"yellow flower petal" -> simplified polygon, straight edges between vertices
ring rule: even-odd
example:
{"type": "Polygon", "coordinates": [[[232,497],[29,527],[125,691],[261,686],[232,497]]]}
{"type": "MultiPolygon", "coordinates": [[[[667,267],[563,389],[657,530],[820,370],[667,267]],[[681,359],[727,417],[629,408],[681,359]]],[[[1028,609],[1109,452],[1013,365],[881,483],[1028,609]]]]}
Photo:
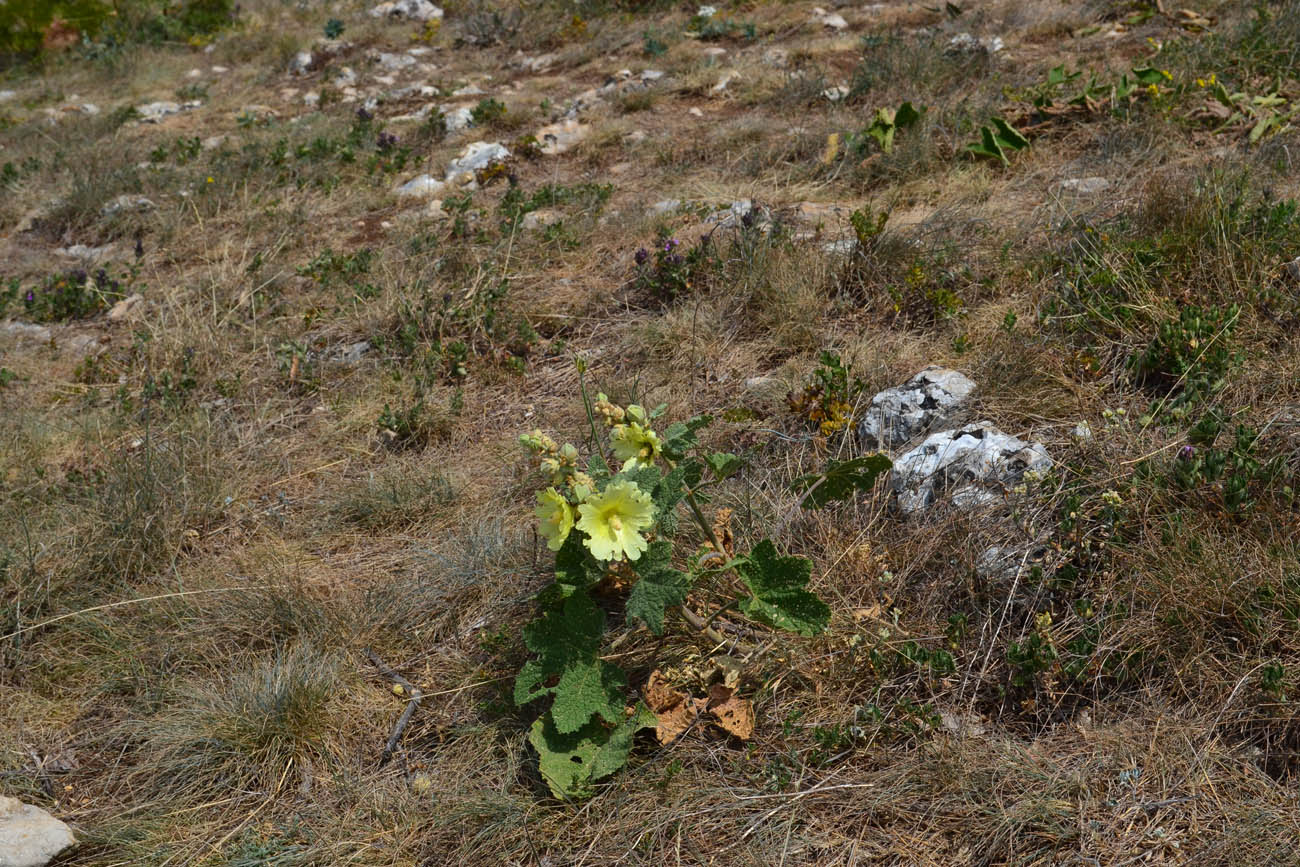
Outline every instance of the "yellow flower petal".
{"type": "Polygon", "coordinates": [[[534,512],[540,523],[539,529],[546,540],[548,548],[553,551],[558,551],[563,545],[574,525],[573,508],[555,488],[552,487],[537,493],[537,506],[534,512]]]}
{"type": "Polygon", "coordinates": [[[635,561],[649,545],[640,532],[653,525],[653,503],[651,497],[631,481],[617,481],[608,485],[604,491],[590,496],[586,502],[578,506],[579,518],[576,527],[588,536],[583,542],[598,560],[611,560],[625,558],[635,561]]]}

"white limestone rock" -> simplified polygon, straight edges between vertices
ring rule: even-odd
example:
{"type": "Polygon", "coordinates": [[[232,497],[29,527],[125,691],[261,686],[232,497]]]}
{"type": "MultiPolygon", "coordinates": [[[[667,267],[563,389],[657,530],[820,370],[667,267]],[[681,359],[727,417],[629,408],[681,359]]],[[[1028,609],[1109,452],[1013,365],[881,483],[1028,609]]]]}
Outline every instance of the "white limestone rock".
{"type": "Polygon", "coordinates": [[[24,804],[16,799],[0,795],[0,867],[44,867],[60,853],[75,844],[76,840],[68,825],[52,816],[49,812],[36,806],[24,804]]]}
{"type": "Polygon", "coordinates": [[[865,447],[887,449],[903,446],[948,420],[965,407],[977,385],[958,371],[930,365],[903,385],[882,391],[874,396],[858,427],[858,434],[865,447]]]}
{"type": "Polygon", "coordinates": [[[961,428],[932,434],[920,445],[895,461],[891,477],[891,485],[900,511],[907,516],[918,516],[944,499],[959,510],[969,510],[1001,502],[1022,479],[1027,471],[1042,473],[1050,469],[1054,462],[1041,443],[1029,443],[1004,433],[985,420],[961,428]]]}

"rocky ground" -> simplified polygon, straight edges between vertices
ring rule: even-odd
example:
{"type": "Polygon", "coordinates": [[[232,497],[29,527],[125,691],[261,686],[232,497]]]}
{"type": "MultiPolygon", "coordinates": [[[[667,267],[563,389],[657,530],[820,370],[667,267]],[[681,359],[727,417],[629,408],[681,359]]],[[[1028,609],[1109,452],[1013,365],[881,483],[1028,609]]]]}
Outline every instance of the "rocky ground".
{"type": "MultiPolygon", "coordinates": [[[[252,0],[189,38],[47,30],[46,55],[0,74],[0,793],[0,864],[534,864],[1294,864],[1300,663],[1300,549],[1295,545],[1300,297],[1300,6],[1293,0],[884,3],[726,2],[571,0],[271,4],[252,0]],[[538,709],[514,705],[525,631],[555,570],[532,513],[543,480],[518,444],[530,430],[590,447],[582,385],[620,404],[666,405],[664,422],[711,413],[704,444],[744,463],[712,489],[707,515],[742,549],[765,537],[814,563],[810,587],[831,606],[830,628],[812,637],[773,631],[724,610],[705,632],[683,619],[659,636],[619,613],[627,588],[612,580],[603,656],[625,669],[628,709],[666,682],[690,724],[637,736],[628,765],[571,801],[555,797],[527,735],[538,709]],[[820,510],[800,510],[800,477],[879,451],[893,462],[888,479],[820,510]],[[711,690],[721,682],[753,713],[752,726],[727,723],[711,690]]],[[[682,530],[681,565],[707,540],[682,530]]],[[[711,611],[718,600],[699,588],[685,604],[711,611]]]]}

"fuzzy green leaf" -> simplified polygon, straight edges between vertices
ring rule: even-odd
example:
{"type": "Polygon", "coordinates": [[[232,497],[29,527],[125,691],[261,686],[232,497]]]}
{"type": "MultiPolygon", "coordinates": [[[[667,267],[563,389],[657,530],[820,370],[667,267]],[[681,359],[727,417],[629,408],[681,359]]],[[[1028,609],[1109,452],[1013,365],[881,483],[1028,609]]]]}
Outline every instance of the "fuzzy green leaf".
{"type": "Polygon", "coordinates": [[[805,475],[795,480],[791,487],[796,491],[806,492],[801,504],[804,509],[819,509],[831,502],[847,499],[857,490],[869,491],[881,475],[891,469],[893,463],[883,454],[873,454],[847,461],[829,460],[823,473],[805,475]]]}
{"type": "Polygon", "coordinates": [[[539,771],[556,798],[566,799],[589,796],[593,782],[608,776],[626,765],[637,731],[656,725],[658,719],[642,704],[638,704],[635,713],[612,728],[595,721],[571,733],[561,733],[548,713],[534,722],[529,732],[529,741],[539,755],[539,771]]]}
{"type": "Polygon", "coordinates": [[[728,453],[712,453],[704,456],[704,460],[718,480],[727,478],[739,471],[744,463],[743,459],[734,454],[728,453]]]}
{"type": "Polygon", "coordinates": [[[619,666],[598,659],[592,661],[572,664],[566,669],[554,689],[555,700],[551,708],[550,715],[558,732],[566,734],[579,730],[598,714],[610,723],[621,719],[624,702],[623,692],[626,687],[626,676],[619,666]]]}
{"type": "Polygon", "coordinates": [[[570,667],[589,663],[594,659],[603,635],[604,614],[583,590],[571,590],[561,603],[558,599],[542,617],[524,627],[523,637],[526,647],[538,655],[537,659],[525,664],[517,676],[515,686],[515,700],[521,705],[544,695],[556,693],[557,686],[546,686],[547,682],[565,673],[570,667]]]}
{"type": "Polygon", "coordinates": [[[671,563],[672,545],[666,541],[660,540],[652,543],[644,554],[633,566],[640,577],[630,592],[625,608],[627,615],[642,620],[655,635],[662,635],[665,611],[669,608],[682,604],[690,587],[690,579],[687,574],[672,568],[671,563]]]}
{"type": "Polygon", "coordinates": [[[712,415],[698,415],[685,422],[675,422],[664,431],[664,441],[662,445],[663,454],[670,460],[677,461],[684,457],[688,451],[698,445],[697,432],[712,422],[712,415]]]}
{"type": "Polygon", "coordinates": [[[673,468],[670,472],[663,476],[653,489],[652,498],[655,504],[657,515],[661,521],[666,514],[670,513],[685,496],[684,486],[686,479],[689,460],[673,468]]]}
{"type": "Polygon", "coordinates": [[[818,634],[829,624],[830,610],[825,603],[805,588],[811,576],[812,562],[804,558],[779,556],[771,540],[762,540],[736,568],[754,596],[740,601],[740,608],[747,616],[773,626],[807,636],[818,634]]]}
{"type": "Polygon", "coordinates": [[[615,479],[625,479],[631,481],[647,493],[652,492],[662,479],[663,473],[656,466],[638,466],[618,474],[615,479]]]}
{"type": "Polygon", "coordinates": [[[590,586],[601,578],[603,572],[597,565],[582,541],[582,534],[578,532],[570,532],[564,543],[556,554],[555,567],[556,583],[583,588],[590,586]]]}

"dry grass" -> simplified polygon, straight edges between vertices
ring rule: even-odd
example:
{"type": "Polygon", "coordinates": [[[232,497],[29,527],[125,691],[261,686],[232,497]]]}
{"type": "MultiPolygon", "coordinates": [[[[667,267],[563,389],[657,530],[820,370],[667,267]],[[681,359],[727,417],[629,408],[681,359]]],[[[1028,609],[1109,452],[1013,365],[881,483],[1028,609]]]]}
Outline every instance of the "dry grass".
{"type": "MultiPolygon", "coordinates": [[[[629,2],[507,4],[451,1],[439,31],[368,18],[363,9],[248,5],[211,51],[153,44],[92,58],[76,52],[0,78],[18,97],[1,105],[0,226],[0,320],[32,318],[22,294],[84,265],[58,248],[112,243],[106,271],[146,300],[134,318],[48,315],[48,340],[0,330],[0,791],[46,806],[74,825],[84,843],[60,864],[906,864],[1282,864],[1296,861],[1300,588],[1295,536],[1297,303],[1281,265],[1298,255],[1294,131],[1247,147],[1244,128],[1218,133],[1196,116],[1210,71],[1234,88],[1297,99],[1294,2],[1208,4],[1214,29],[1195,34],[1140,4],[985,3],[954,16],[905,4],[843,9],[850,32],[828,32],[805,3],[718,3],[736,29],[708,42],[683,35],[695,6],[629,2]],[[639,741],[631,764],[584,803],[555,802],[540,779],[511,684],[550,557],[531,529],[535,486],[515,439],[536,426],[577,442],[587,434],[573,357],[612,398],[718,415],[707,445],[746,456],[746,470],[715,492],[743,545],[780,528],[781,547],[814,559],[814,587],[833,607],[832,630],[814,640],[765,635],[743,670],[760,726],[743,745],[696,730],[669,747],[639,741]],[[916,522],[896,516],[883,489],[822,513],[799,514],[790,482],[857,444],[818,436],[785,405],[830,347],[862,381],[857,406],[931,362],[958,367],[980,383],[972,415],[1048,445],[1059,470],[1009,501],[1002,517],[937,511],[916,522]],[[1032,146],[1004,168],[961,157],[992,114],[1032,120],[1021,94],[1059,63],[1118,73],[1150,62],[1175,76],[1159,102],[1033,121],[1032,146]],[[469,141],[527,135],[622,69],[668,73],[643,91],[626,86],[580,116],[590,135],[561,157],[520,158],[466,198],[446,190],[441,217],[391,191],[422,171],[436,175],[469,141]],[[367,96],[415,82],[441,88],[436,104],[472,80],[509,109],[489,127],[449,133],[386,120],[430,100],[414,97],[308,108],[302,95],[349,65],[367,96]],[[631,255],[662,235],[711,246],[689,292],[673,299],[635,284],[631,255]],[[1191,306],[1238,316],[1185,371],[1161,348],[1203,336],[1166,330],[1191,306]],[[887,155],[861,133],[876,109],[909,99],[929,109],[887,155]],[[354,48],[305,78],[286,70],[334,16],[354,48]],[[382,747],[405,704],[368,650],[426,693],[391,763],[380,764],[382,747]],[[184,84],[205,88],[202,109],[139,126],[122,109],[175,95],[184,84]],[[980,573],[978,554],[992,544],[1032,546],[1044,571],[980,573]],[[378,84],[369,53],[412,48],[434,67],[378,84]],[[850,252],[848,215],[859,207],[890,214],[883,235],[850,252]],[[704,222],[737,199],[751,199],[774,223],[749,229],[704,222]],[[1182,446],[1237,462],[1218,476],[1182,477],[1182,446]],[[1006,39],[1002,54],[947,50],[958,32],[1006,39]],[[121,194],[148,196],[156,209],[105,216],[100,206],[121,194]],[[1059,181],[1096,175],[1114,184],[1097,197],[1064,192],[1059,181]],[[525,231],[519,201],[563,220],[525,231]],[[74,94],[101,113],[48,120],[74,94]],[[275,110],[267,124],[239,118],[253,104],[275,110]],[[557,57],[535,74],[523,62],[545,51],[557,57]],[[949,655],[952,664],[916,662],[918,650],[949,655]]],[[[616,651],[635,686],[655,668],[691,669],[722,649],[678,628],[659,644],[630,639],[616,651]]]]}

